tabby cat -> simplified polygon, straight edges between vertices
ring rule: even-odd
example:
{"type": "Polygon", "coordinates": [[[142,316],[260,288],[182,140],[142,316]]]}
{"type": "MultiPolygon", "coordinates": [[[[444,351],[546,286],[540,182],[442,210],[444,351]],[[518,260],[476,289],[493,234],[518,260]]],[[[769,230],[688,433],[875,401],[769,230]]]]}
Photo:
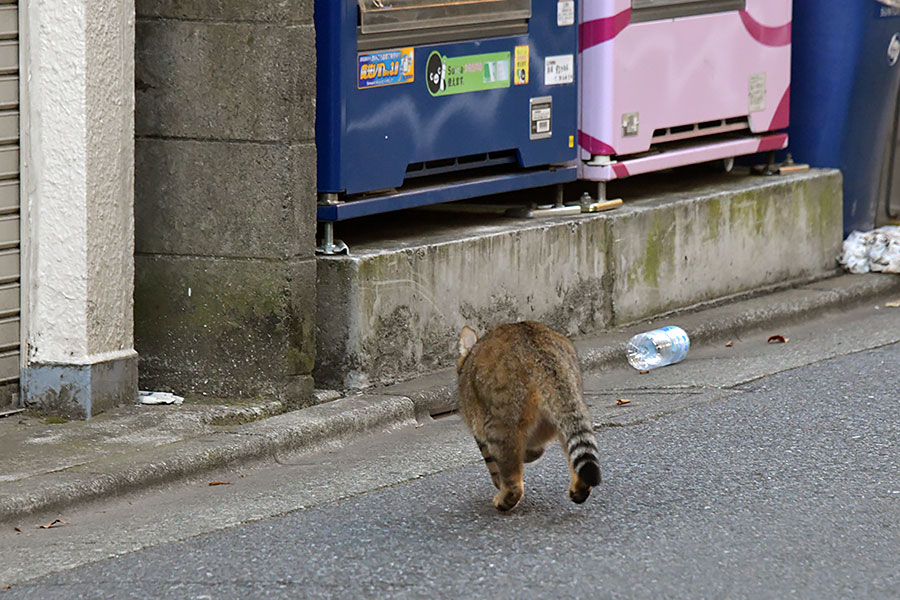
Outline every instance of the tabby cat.
{"type": "Polygon", "coordinates": [[[601,479],[596,442],[589,411],[582,397],[582,379],[578,359],[573,345],[566,337],[539,323],[529,321],[500,325],[478,340],[474,331],[466,326],[461,331],[457,366],[460,410],[480,449],[494,484],[499,490],[492,503],[499,511],[509,511],[519,503],[524,493],[522,478],[523,464],[536,461],[553,438],[560,441],[568,461],[570,473],[569,497],[573,502],[583,503],[601,479]]]}

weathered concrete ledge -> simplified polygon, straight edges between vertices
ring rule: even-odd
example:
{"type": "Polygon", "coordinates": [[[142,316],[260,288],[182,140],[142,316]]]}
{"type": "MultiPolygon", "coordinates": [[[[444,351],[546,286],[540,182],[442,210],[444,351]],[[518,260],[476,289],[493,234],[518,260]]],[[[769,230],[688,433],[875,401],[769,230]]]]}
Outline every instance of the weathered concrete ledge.
{"type": "Polygon", "coordinates": [[[597,332],[675,310],[781,284],[809,281],[835,274],[842,237],[841,175],[836,171],[817,171],[772,178],[744,176],[688,176],[673,182],[673,176],[634,180],[612,191],[625,197],[626,205],[610,213],[532,220],[445,213],[420,213],[413,221],[383,220],[337,232],[350,244],[352,255],[317,258],[318,297],[316,382],[320,386],[357,388],[394,383],[454,364],[458,330],[466,323],[481,332],[501,322],[525,319],[539,320],[571,336],[597,332]]]}

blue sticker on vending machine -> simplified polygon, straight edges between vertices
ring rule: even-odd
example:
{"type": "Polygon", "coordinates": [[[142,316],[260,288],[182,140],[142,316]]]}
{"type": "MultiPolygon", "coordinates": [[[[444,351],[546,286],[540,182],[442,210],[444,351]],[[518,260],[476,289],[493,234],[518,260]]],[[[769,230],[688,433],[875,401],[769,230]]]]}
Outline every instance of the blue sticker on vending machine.
{"type": "Polygon", "coordinates": [[[401,49],[362,53],[358,55],[358,89],[362,89],[414,82],[414,47],[401,49]]]}

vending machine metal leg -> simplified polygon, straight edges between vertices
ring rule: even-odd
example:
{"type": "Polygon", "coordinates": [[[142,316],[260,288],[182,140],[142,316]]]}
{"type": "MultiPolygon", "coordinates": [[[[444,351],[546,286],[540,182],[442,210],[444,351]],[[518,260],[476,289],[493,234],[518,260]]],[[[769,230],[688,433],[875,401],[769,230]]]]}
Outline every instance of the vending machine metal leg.
{"type": "Polygon", "coordinates": [[[593,199],[588,192],[584,192],[580,200],[581,212],[588,213],[599,212],[619,207],[623,203],[622,199],[615,199],[611,200],[607,199],[607,181],[599,181],[597,184],[597,198],[593,199]]]}
{"type": "Polygon", "coordinates": [[[322,244],[316,247],[316,253],[326,255],[349,254],[349,247],[342,241],[333,239],[333,230],[334,222],[322,222],[323,232],[322,244]]]}

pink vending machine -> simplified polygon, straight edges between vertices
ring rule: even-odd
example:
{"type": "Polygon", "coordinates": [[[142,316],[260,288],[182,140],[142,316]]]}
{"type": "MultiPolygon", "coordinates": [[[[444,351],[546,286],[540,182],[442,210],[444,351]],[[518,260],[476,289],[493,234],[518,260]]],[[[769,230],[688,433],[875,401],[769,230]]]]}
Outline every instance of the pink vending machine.
{"type": "Polygon", "coordinates": [[[580,121],[579,139],[581,158],[579,165],[581,179],[601,182],[599,194],[604,195],[606,181],[683,165],[723,159],[728,169],[736,156],[786,148],[789,111],[792,0],[581,0],[579,51],[580,121]]]}

